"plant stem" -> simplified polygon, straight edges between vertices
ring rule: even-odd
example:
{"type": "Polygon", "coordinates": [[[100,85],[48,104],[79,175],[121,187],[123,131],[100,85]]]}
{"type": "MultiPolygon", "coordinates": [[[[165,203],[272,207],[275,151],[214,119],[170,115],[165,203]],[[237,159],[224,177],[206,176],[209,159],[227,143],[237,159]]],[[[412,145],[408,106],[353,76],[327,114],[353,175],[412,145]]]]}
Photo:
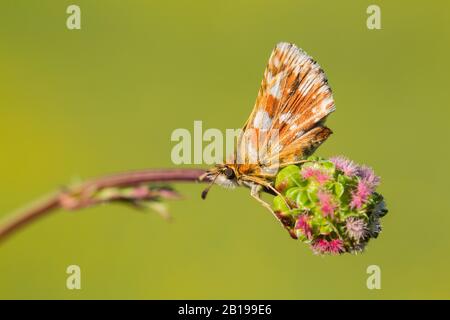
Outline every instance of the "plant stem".
{"type": "MultiPolygon", "coordinates": [[[[93,190],[98,191],[107,188],[137,186],[148,183],[175,182],[194,182],[199,181],[199,178],[205,171],[201,169],[166,169],[162,170],[149,169],[139,171],[129,172],[96,178],[85,182],[66,190],[60,190],[54,193],[45,199],[34,204],[25,209],[19,211],[6,217],[0,224],[0,242],[22,227],[27,225],[38,218],[42,217],[58,209],[67,209],[62,202],[62,196],[68,194],[89,194],[93,190]]],[[[76,210],[84,206],[75,207],[76,210]]]]}

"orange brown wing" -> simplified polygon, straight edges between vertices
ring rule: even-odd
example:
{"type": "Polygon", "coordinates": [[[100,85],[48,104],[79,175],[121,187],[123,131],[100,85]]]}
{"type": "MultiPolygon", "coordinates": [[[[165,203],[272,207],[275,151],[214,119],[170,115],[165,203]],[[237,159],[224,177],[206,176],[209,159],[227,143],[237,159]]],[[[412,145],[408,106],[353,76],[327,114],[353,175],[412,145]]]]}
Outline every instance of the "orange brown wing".
{"type": "MultiPolygon", "coordinates": [[[[331,130],[323,126],[326,116],[335,110],[333,97],[324,72],[318,64],[308,55],[304,51],[289,43],[279,43],[273,51],[270,57],[253,110],[243,129],[244,133],[248,131],[256,133],[256,137],[238,145],[237,153],[249,153],[247,149],[251,150],[250,154],[260,146],[268,146],[269,150],[263,156],[258,158],[258,165],[251,167],[247,170],[254,170],[260,166],[273,162],[273,154],[276,154],[280,165],[290,162],[295,162],[308,156],[331,134],[331,130]],[[268,132],[278,132],[278,143],[271,143],[268,132]],[[266,137],[260,138],[264,132],[266,137]],[[250,145],[254,143],[259,145],[250,145]]],[[[246,155],[242,157],[248,162],[252,158],[246,155]]]]}

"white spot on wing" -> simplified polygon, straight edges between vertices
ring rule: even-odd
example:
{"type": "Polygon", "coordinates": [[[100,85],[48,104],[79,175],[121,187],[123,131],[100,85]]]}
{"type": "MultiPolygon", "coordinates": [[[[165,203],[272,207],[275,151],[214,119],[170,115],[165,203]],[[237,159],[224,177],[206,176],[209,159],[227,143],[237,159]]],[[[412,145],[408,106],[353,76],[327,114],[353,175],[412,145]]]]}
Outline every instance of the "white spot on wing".
{"type": "Polygon", "coordinates": [[[256,128],[260,129],[262,131],[267,131],[270,129],[272,122],[272,120],[269,115],[266,111],[258,111],[256,115],[255,116],[253,123],[253,127],[256,128]]]}
{"type": "Polygon", "coordinates": [[[281,92],[280,83],[282,78],[280,73],[280,75],[277,76],[275,81],[271,86],[269,90],[269,94],[273,96],[274,98],[279,99],[281,98],[281,92]]]}
{"type": "Polygon", "coordinates": [[[280,61],[278,57],[276,57],[273,59],[273,63],[274,67],[278,68],[280,64],[280,61]]]}

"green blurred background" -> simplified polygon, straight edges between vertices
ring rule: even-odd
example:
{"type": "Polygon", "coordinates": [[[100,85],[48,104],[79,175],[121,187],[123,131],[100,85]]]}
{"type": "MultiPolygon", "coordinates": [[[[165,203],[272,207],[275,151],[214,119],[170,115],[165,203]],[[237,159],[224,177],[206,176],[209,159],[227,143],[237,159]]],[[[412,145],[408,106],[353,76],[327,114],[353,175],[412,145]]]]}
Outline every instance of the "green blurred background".
{"type": "Polygon", "coordinates": [[[239,298],[278,299],[345,298],[450,298],[450,206],[448,200],[449,129],[449,3],[426,4],[422,1],[376,1],[382,11],[382,30],[366,29],[366,8],[375,1],[56,1],[0,1],[0,216],[64,184],[98,175],[143,168],[172,167],[170,135],[175,128],[192,128],[194,120],[203,120],[205,128],[238,128],[250,113],[270,51],[278,41],[294,42],[314,57],[327,72],[338,110],[327,121],[335,133],[316,153],[323,156],[342,154],[373,167],[384,178],[380,190],[386,197],[390,213],[383,219],[384,231],[378,239],[371,242],[365,254],[357,256],[317,257],[304,245],[291,239],[266,210],[250,198],[248,189],[230,191],[215,187],[206,202],[200,199],[201,185],[178,185],[187,200],[169,203],[175,222],[167,223],[155,214],[143,214],[125,207],[110,205],[69,213],[60,211],[36,222],[0,245],[0,298],[141,298],[162,299],[239,298]],[[82,29],[71,31],[66,28],[66,7],[72,3],[81,6],[82,29]],[[66,266],[73,264],[81,266],[82,290],[66,290],[66,266]],[[366,267],[372,264],[381,266],[382,290],[366,289],[366,267]]]}

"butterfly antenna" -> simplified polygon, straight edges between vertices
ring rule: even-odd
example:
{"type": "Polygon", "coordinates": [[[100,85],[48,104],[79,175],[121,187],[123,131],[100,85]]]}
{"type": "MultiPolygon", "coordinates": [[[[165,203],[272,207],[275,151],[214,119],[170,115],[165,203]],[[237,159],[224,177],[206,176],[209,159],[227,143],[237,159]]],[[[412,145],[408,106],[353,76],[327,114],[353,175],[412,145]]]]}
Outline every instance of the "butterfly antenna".
{"type": "Polygon", "coordinates": [[[212,179],[210,183],[202,192],[201,197],[203,200],[207,198],[206,197],[209,191],[214,184],[216,180],[219,175],[219,173],[217,173],[213,179],[212,179]]]}

